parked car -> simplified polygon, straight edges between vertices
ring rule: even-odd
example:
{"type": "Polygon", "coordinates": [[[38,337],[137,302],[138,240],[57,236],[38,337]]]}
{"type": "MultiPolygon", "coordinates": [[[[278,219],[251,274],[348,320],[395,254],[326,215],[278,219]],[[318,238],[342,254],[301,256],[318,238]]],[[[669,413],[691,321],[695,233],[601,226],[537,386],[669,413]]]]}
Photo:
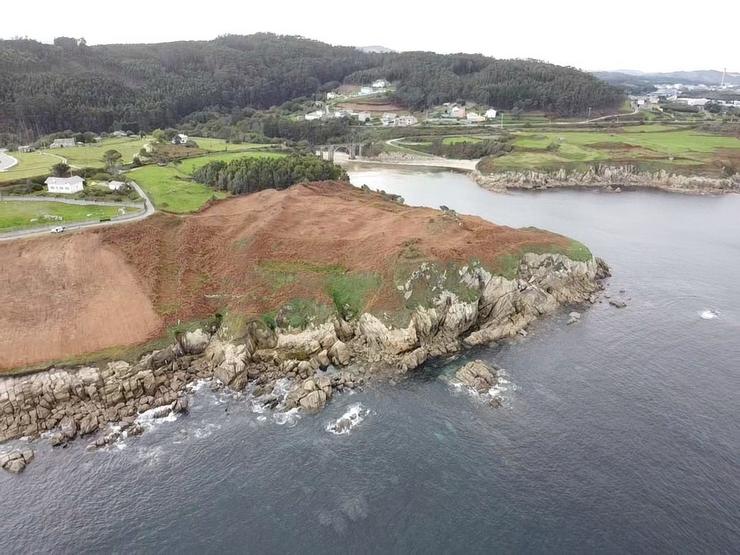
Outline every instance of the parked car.
{"type": "Polygon", "coordinates": [[[64,232],[66,228],[63,226],[58,226],[51,229],[51,233],[60,233],[64,232]]]}

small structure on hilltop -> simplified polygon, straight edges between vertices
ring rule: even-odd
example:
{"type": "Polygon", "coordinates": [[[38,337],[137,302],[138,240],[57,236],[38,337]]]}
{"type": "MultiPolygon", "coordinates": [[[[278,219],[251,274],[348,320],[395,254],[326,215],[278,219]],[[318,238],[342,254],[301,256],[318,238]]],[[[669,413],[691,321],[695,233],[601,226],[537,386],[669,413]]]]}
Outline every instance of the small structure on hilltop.
{"type": "Polygon", "coordinates": [[[73,176],[68,178],[56,177],[48,177],[45,181],[49,193],[73,194],[82,191],[84,188],[84,179],[79,176],[73,176]]]}
{"type": "Polygon", "coordinates": [[[49,148],[53,149],[60,148],[75,147],[76,143],[74,138],[57,138],[50,144],[49,148]]]}

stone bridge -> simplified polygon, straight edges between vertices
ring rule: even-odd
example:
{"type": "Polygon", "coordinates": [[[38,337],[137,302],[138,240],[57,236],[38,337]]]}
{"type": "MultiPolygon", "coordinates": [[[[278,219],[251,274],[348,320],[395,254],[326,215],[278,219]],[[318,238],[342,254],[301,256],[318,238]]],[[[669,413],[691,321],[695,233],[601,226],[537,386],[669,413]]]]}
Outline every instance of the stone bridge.
{"type": "Polygon", "coordinates": [[[318,145],[316,148],[317,154],[321,157],[330,161],[334,161],[334,154],[337,152],[344,152],[348,155],[350,160],[354,160],[358,157],[362,157],[363,144],[353,143],[340,143],[338,144],[318,145]]]}

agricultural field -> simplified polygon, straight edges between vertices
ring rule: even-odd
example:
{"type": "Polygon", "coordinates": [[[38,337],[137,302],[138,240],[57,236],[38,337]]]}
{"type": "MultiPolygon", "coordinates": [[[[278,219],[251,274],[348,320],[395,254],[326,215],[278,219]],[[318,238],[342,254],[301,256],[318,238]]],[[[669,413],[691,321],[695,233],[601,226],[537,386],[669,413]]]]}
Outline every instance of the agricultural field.
{"type": "Polygon", "coordinates": [[[85,221],[94,221],[103,218],[111,218],[121,214],[121,210],[125,213],[136,210],[136,208],[87,205],[74,205],[51,201],[47,202],[4,200],[0,202],[0,232],[37,227],[41,227],[54,224],[59,225],[85,221]]]}
{"type": "Polygon", "coordinates": [[[677,171],[688,171],[714,174],[722,171],[723,167],[740,165],[740,141],[737,137],[712,134],[693,129],[679,128],[662,125],[643,125],[639,126],[595,131],[577,131],[573,130],[533,132],[518,132],[514,134],[513,151],[500,157],[484,159],[479,166],[480,171],[488,172],[529,169],[550,170],[562,168],[573,169],[583,168],[595,163],[603,163],[619,165],[632,164],[647,170],[665,169],[677,171]]]}
{"type": "Polygon", "coordinates": [[[131,171],[128,175],[147,192],[157,209],[174,213],[190,213],[198,211],[212,199],[225,198],[226,193],[216,191],[205,185],[193,182],[191,178],[193,172],[207,163],[218,160],[228,161],[249,156],[274,157],[283,155],[279,153],[266,151],[248,150],[249,151],[216,153],[193,158],[184,159],[176,163],[165,166],[145,166],[131,171]]]}

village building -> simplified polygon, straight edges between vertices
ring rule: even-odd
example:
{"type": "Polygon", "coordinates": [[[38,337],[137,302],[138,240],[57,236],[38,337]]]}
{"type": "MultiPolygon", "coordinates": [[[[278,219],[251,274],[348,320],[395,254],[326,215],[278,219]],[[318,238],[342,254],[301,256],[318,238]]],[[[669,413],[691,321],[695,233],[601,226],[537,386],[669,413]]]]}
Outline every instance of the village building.
{"type": "Polygon", "coordinates": [[[419,122],[416,117],[412,115],[405,115],[399,116],[396,120],[395,125],[401,127],[411,126],[415,125],[419,122]]]}
{"type": "Polygon", "coordinates": [[[333,99],[338,97],[339,96],[337,93],[333,92],[328,92],[326,95],[327,100],[333,99]]]}
{"type": "Polygon", "coordinates": [[[468,112],[466,116],[467,121],[471,123],[479,123],[485,121],[486,117],[482,116],[475,112],[468,112]]]}
{"type": "Polygon", "coordinates": [[[452,106],[449,110],[449,116],[453,118],[460,119],[465,118],[466,116],[466,110],[464,107],[458,106],[452,106]]]}
{"type": "Polygon", "coordinates": [[[395,125],[397,117],[398,116],[394,113],[388,112],[382,114],[381,118],[381,122],[383,126],[391,126],[395,125]]]}
{"type": "Polygon", "coordinates": [[[324,112],[321,110],[317,110],[304,115],[305,120],[310,121],[317,120],[321,119],[324,115],[324,112]]]}
{"type": "Polygon", "coordinates": [[[124,188],[125,188],[126,184],[125,182],[117,181],[110,181],[109,183],[108,181],[108,186],[109,190],[114,191],[119,191],[124,188]]]}
{"type": "Polygon", "coordinates": [[[45,181],[49,193],[53,193],[72,194],[80,192],[84,189],[84,179],[80,175],[67,178],[57,177],[48,177],[45,181]]]}
{"type": "Polygon", "coordinates": [[[112,134],[113,137],[127,137],[127,132],[120,130],[116,130],[118,131],[114,131],[112,134]]]}
{"type": "Polygon", "coordinates": [[[173,138],[171,142],[173,143],[171,144],[184,144],[188,143],[189,139],[188,135],[182,134],[176,134],[173,138]]]}
{"type": "Polygon", "coordinates": [[[76,143],[74,138],[60,138],[55,140],[50,144],[49,148],[53,149],[60,148],[75,147],[76,143]]]}
{"type": "Polygon", "coordinates": [[[490,108],[492,109],[488,109],[485,113],[485,118],[491,120],[495,119],[497,116],[497,110],[490,108]]]}
{"type": "Polygon", "coordinates": [[[360,111],[362,112],[357,113],[357,117],[358,121],[363,123],[371,119],[373,115],[369,112],[365,111],[360,111]]]}
{"type": "Polygon", "coordinates": [[[375,80],[372,84],[372,88],[375,89],[383,89],[387,88],[390,84],[389,82],[384,79],[377,79],[379,80],[375,80]]]}
{"type": "Polygon", "coordinates": [[[18,152],[23,153],[27,153],[32,152],[36,149],[31,145],[23,145],[18,148],[18,152]]]}
{"type": "Polygon", "coordinates": [[[360,90],[360,95],[369,95],[374,93],[375,92],[372,87],[368,86],[362,86],[360,90]]]}

